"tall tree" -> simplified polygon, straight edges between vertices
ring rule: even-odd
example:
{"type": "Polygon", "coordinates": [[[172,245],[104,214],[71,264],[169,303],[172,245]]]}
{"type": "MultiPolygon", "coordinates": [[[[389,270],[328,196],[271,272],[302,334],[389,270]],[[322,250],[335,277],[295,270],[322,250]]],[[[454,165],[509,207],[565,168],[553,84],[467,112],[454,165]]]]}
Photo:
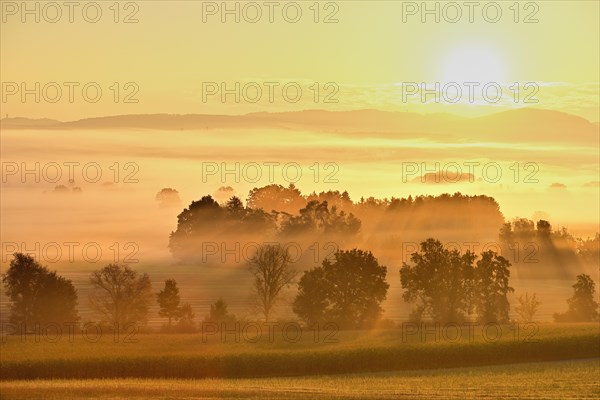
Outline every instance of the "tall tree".
{"type": "Polygon", "coordinates": [[[251,271],[254,276],[254,294],[257,306],[260,312],[264,317],[268,322],[272,314],[277,303],[281,297],[281,293],[283,288],[291,285],[297,273],[291,266],[291,257],[287,249],[279,245],[266,245],[260,247],[250,261],[251,267],[251,271]]]}
{"type": "Polygon", "coordinates": [[[227,202],[225,206],[227,210],[230,214],[231,216],[242,217],[244,216],[246,210],[241,200],[241,199],[236,196],[232,196],[227,202]]]}
{"type": "Polygon", "coordinates": [[[180,302],[179,289],[175,280],[171,279],[165,281],[165,287],[157,295],[157,299],[159,306],[159,316],[168,318],[168,327],[172,327],[172,319],[179,319],[181,313],[180,306],[180,302]]]}
{"type": "Polygon", "coordinates": [[[567,312],[562,314],[554,314],[554,317],[557,322],[586,322],[597,321],[599,316],[598,311],[598,303],[594,300],[595,287],[595,283],[589,275],[585,274],[577,275],[577,282],[573,285],[574,293],[572,297],[567,300],[568,306],[567,312]]]}
{"type": "Polygon", "coordinates": [[[510,304],[507,298],[507,294],[515,290],[509,286],[510,269],[509,271],[510,264],[508,260],[491,250],[481,253],[481,259],[476,262],[476,267],[474,271],[474,298],[473,298],[479,321],[485,323],[507,323],[509,319],[510,304]]]}
{"type": "Polygon", "coordinates": [[[305,272],[299,283],[299,292],[294,302],[294,311],[308,324],[325,321],[337,323],[340,328],[346,329],[367,327],[372,325],[379,317],[382,311],[381,302],[385,299],[389,286],[386,282],[387,267],[378,264],[377,260],[371,253],[356,249],[346,251],[337,251],[334,255],[333,260],[324,259],[321,267],[305,272]]]}
{"type": "Polygon", "coordinates": [[[29,331],[38,324],[43,326],[52,323],[61,324],[65,323],[76,324],[79,318],[76,308],[77,304],[77,292],[71,281],[41,265],[30,256],[20,253],[15,253],[7,272],[1,277],[6,289],[6,293],[10,300],[10,312],[9,321],[17,326],[18,331],[29,331]]]}
{"type": "Polygon", "coordinates": [[[400,271],[402,289],[406,289],[403,295],[404,300],[410,303],[415,303],[436,322],[446,323],[453,322],[461,322],[465,320],[466,316],[471,310],[471,298],[473,291],[473,262],[476,256],[469,251],[461,255],[458,250],[451,250],[445,249],[440,241],[430,238],[420,244],[420,252],[413,253],[410,259],[413,265],[404,263],[400,271]]]}
{"type": "Polygon", "coordinates": [[[312,325],[316,323],[323,323],[326,319],[326,312],[329,305],[328,292],[328,284],[325,283],[325,273],[324,268],[320,267],[305,272],[300,279],[298,287],[298,293],[293,304],[293,311],[308,325],[312,325]]]}
{"type": "Polygon", "coordinates": [[[147,274],[141,274],[133,270],[128,265],[110,264],[103,268],[95,271],[91,274],[90,281],[94,289],[90,295],[90,307],[101,316],[103,323],[111,324],[114,329],[118,331],[130,324],[140,323],[145,324],[147,319],[149,304],[152,298],[151,281],[147,274]]]}

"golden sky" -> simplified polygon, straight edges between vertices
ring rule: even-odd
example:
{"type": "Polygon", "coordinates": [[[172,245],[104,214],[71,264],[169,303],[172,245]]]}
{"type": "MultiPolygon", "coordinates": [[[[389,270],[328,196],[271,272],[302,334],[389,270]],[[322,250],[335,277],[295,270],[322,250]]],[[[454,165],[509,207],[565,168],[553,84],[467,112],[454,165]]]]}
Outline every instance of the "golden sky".
{"type": "Polygon", "coordinates": [[[598,121],[599,75],[599,3],[595,1],[482,2],[471,11],[459,1],[461,18],[449,2],[427,2],[432,10],[437,3],[439,14],[423,14],[421,2],[363,1],[313,2],[278,2],[273,11],[273,22],[269,22],[269,8],[257,1],[262,16],[253,24],[257,11],[245,2],[227,2],[231,10],[238,5],[240,22],[235,22],[236,13],[222,15],[221,2],[165,1],[120,2],[117,8],[110,2],[98,2],[102,13],[97,23],[86,22],[94,19],[96,10],[85,2],[73,10],[73,23],[69,22],[69,8],[60,5],[61,17],[43,3],[27,2],[32,10],[39,3],[39,23],[35,14],[23,14],[23,3],[2,1],[1,46],[2,116],[46,117],[67,120],[104,115],[142,113],[214,113],[237,114],[255,111],[277,111],[312,108],[335,109],[370,108],[427,113],[442,112],[465,115],[480,115],[523,106],[560,110],[585,117],[594,122],[598,121]],[[403,98],[404,82],[434,84],[468,80],[481,83],[498,82],[504,96],[496,103],[482,101],[479,89],[474,104],[469,104],[465,92],[455,104],[443,104],[447,97],[436,95],[423,99],[421,93],[403,98]],[[219,94],[202,98],[209,82],[224,83],[230,88],[250,84],[248,93],[237,103],[232,95],[223,102],[219,94]],[[96,104],[83,99],[82,86],[93,81],[102,89],[102,96],[96,104]],[[281,86],[292,83],[304,89],[298,103],[286,102],[281,86]],[[39,81],[41,100],[37,104],[33,95],[22,96],[10,92],[23,83],[31,90],[39,81]],[[50,84],[42,94],[45,85],[57,81],[63,96],[53,104],[55,87],[50,84]],[[76,82],[72,103],[68,100],[69,90],[63,82],[76,82]],[[258,102],[249,101],[257,84],[263,91],[258,102]],[[278,82],[271,102],[265,82],[278,82]],[[511,88],[516,82],[522,91],[518,103],[511,88]],[[303,13],[296,24],[285,21],[294,18],[297,8],[303,13]],[[539,102],[525,104],[522,97],[529,94],[539,102]],[[127,94],[138,103],[123,103],[127,94]],[[127,17],[138,22],[123,23],[127,17]],[[528,81],[535,85],[523,88],[528,81]]]}
{"type": "Polygon", "coordinates": [[[16,174],[2,182],[2,231],[11,233],[6,240],[35,242],[83,240],[139,242],[150,259],[170,257],[165,244],[182,208],[157,212],[156,193],[167,186],[179,191],[184,206],[227,185],[244,200],[251,189],[269,184],[296,184],[305,193],[346,189],[354,201],[371,196],[385,198],[460,192],[470,195],[485,194],[496,198],[507,221],[517,217],[549,219],[554,228],[566,227],[577,236],[588,237],[598,232],[600,189],[598,170],[598,126],[568,115],[531,109],[465,120],[437,112],[474,117],[525,107],[541,108],[573,114],[595,123],[600,122],[599,1],[519,1],[478,2],[471,14],[464,2],[427,2],[423,13],[423,2],[381,1],[294,2],[106,1],[76,3],[71,24],[68,8],[62,3],[0,1],[0,116],[67,120],[125,114],[237,114],[312,109],[406,111],[432,115],[393,114],[371,111],[340,114],[309,112],[286,116],[271,116],[274,123],[263,125],[240,116],[232,126],[161,129],[97,129],[93,122],[80,129],[2,129],[1,161],[30,168],[37,163],[100,163],[105,175],[99,183],[82,180],[33,183],[16,174]],[[289,182],[278,175],[275,180],[201,179],[204,163],[262,163],[273,162],[299,164],[305,173],[300,181],[289,182]],[[444,166],[475,162],[479,165],[498,164],[502,180],[486,180],[481,167],[469,181],[432,183],[419,178],[444,166]],[[109,182],[115,163],[122,166],[134,163],[139,169],[139,183],[131,185],[109,182]],[[334,183],[312,178],[311,171],[316,162],[322,166],[334,163],[339,172],[334,183]],[[82,187],[82,192],[69,197],[54,197],[55,184],[82,187]],[[406,162],[423,168],[410,179],[402,179],[406,162]],[[485,85],[502,92],[492,101],[481,92],[485,85]],[[535,165],[535,181],[524,180],[528,165],[535,165]],[[240,15],[222,12],[223,3],[231,10],[237,5],[240,15]],[[256,17],[256,4],[263,15],[255,22],[247,21],[256,17]],[[297,23],[291,23],[298,8],[302,13],[297,23]],[[267,4],[275,5],[271,23],[267,4]],[[234,91],[223,98],[223,87],[234,91]],[[473,100],[467,91],[475,85],[473,100]],[[103,95],[94,101],[98,87],[103,95]]]}

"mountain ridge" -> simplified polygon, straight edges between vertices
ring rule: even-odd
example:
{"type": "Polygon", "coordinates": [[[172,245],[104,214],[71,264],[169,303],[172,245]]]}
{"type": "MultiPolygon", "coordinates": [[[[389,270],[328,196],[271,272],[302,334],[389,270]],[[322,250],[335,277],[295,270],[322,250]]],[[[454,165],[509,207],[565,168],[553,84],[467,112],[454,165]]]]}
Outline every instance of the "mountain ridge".
{"type": "Polygon", "coordinates": [[[7,129],[121,129],[184,130],[238,129],[269,128],[317,131],[339,134],[356,134],[377,132],[383,135],[400,134],[431,134],[436,136],[442,134],[458,140],[478,137],[493,141],[530,141],[558,142],[597,143],[600,126],[581,117],[559,111],[530,108],[522,108],[471,118],[448,114],[421,114],[409,112],[376,110],[372,109],[341,111],[331,111],[316,109],[280,112],[256,112],[239,115],[205,114],[129,114],[87,118],[71,121],[59,121],[51,119],[5,118],[0,120],[0,128],[7,129]]]}

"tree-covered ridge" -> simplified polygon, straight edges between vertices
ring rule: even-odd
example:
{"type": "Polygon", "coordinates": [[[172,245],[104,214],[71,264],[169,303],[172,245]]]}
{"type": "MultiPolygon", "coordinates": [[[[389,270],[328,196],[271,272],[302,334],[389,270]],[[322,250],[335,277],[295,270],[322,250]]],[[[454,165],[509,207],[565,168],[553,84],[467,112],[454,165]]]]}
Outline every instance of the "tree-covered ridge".
{"type": "Polygon", "coordinates": [[[209,195],[193,202],[178,215],[177,229],[171,233],[169,245],[171,252],[178,258],[183,260],[197,257],[205,240],[242,241],[251,236],[254,241],[301,241],[305,239],[330,241],[341,245],[356,246],[367,240],[373,249],[382,249],[384,259],[398,256],[387,248],[388,242],[400,234],[408,241],[419,242],[437,229],[447,230],[455,240],[458,232],[458,239],[496,238],[498,230],[505,221],[498,204],[492,197],[482,195],[444,194],[437,196],[409,196],[405,198],[378,199],[371,197],[354,202],[346,191],[333,190],[305,195],[292,184],[287,187],[280,185],[270,185],[250,190],[245,206],[241,199],[235,196],[220,204],[209,195]]]}

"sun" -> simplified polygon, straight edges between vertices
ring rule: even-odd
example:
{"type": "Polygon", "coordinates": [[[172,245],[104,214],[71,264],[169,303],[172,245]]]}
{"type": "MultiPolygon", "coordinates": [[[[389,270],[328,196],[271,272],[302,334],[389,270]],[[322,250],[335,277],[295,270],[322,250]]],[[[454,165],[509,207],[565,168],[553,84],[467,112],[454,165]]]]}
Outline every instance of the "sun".
{"type": "Polygon", "coordinates": [[[443,63],[443,68],[442,75],[445,82],[455,82],[459,83],[468,82],[477,82],[483,84],[490,82],[504,82],[504,64],[501,57],[492,49],[488,47],[479,45],[465,45],[449,53],[446,59],[443,63]]]}

